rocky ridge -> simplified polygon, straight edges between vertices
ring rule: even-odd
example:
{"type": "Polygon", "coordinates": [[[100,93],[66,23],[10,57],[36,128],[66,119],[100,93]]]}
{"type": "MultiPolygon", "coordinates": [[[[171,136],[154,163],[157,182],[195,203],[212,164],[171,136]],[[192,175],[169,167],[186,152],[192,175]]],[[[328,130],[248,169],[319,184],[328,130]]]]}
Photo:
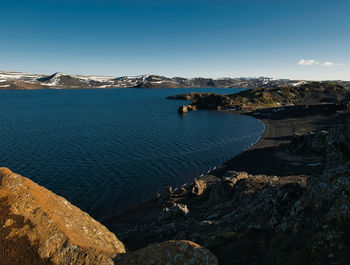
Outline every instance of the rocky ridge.
{"type": "Polygon", "coordinates": [[[350,100],[350,91],[341,85],[334,83],[330,83],[326,82],[322,83],[318,82],[313,82],[297,86],[279,87],[258,88],[242,91],[238,93],[229,95],[210,93],[189,93],[166,97],[169,99],[192,100],[192,104],[181,106],[178,112],[183,113],[199,109],[222,110],[244,111],[248,111],[271,108],[279,108],[287,106],[302,105],[329,104],[343,103],[347,104],[350,100]]]}

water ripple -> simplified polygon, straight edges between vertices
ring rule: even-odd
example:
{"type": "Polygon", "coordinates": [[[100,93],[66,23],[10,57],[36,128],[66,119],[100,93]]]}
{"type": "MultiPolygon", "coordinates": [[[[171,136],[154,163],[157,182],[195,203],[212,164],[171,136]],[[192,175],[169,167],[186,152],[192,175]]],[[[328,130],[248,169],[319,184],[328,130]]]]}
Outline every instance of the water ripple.
{"type": "MultiPolygon", "coordinates": [[[[165,100],[168,95],[186,92],[186,89],[151,90],[121,89],[119,90],[76,90],[53,91],[47,90],[26,92],[16,91],[0,91],[0,122],[2,126],[0,133],[0,166],[10,167],[14,171],[32,179],[66,198],[99,220],[107,217],[154,194],[169,185],[181,185],[204,173],[243,151],[256,141],[263,131],[262,123],[250,117],[206,111],[199,111],[183,116],[177,115],[177,108],[182,102],[165,100]]],[[[235,89],[228,89],[225,93],[233,93],[235,89]]]]}

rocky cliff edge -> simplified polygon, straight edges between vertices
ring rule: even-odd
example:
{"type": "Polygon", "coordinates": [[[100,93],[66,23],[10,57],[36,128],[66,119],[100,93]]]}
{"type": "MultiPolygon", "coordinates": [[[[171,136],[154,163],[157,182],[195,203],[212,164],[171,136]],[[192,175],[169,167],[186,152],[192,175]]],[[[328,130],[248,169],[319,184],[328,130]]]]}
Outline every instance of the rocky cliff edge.
{"type": "Polygon", "coordinates": [[[13,172],[6,168],[0,168],[0,264],[97,264],[166,264],[170,262],[174,264],[217,264],[216,258],[211,252],[200,246],[188,241],[169,241],[149,246],[143,249],[128,253],[123,243],[112,233],[108,229],[62,197],[56,195],[45,188],[36,184],[32,181],[13,172]]]}

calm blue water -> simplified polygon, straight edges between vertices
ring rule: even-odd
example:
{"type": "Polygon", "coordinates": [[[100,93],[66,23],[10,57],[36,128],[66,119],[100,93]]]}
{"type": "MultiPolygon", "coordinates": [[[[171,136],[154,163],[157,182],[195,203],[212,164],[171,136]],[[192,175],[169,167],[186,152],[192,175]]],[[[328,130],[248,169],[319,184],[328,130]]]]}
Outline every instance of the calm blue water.
{"type": "Polygon", "coordinates": [[[43,90],[21,91],[0,91],[0,166],[8,167],[13,171],[29,178],[64,197],[96,218],[102,220],[124,208],[150,196],[170,185],[179,185],[189,181],[212,168],[217,166],[248,148],[261,134],[263,130],[262,123],[250,117],[212,111],[198,111],[182,116],[177,113],[178,106],[187,102],[172,100],[165,100],[166,96],[193,91],[200,92],[214,91],[221,93],[234,93],[239,89],[105,89],[103,90],[43,90]]]}

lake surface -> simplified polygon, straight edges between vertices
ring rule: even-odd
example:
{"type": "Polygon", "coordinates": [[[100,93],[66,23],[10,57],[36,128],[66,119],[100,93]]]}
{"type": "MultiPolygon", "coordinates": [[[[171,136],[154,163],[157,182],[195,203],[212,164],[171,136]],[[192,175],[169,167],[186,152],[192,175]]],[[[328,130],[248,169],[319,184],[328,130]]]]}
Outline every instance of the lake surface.
{"type": "Polygon", "coordinates": [[[178,107],[187,101],[165,100],[165,96],[188,92],[202,92],[233,93],[241,90],[237,89],[101,89],[99,90],[42,90],[20,91],[0,91],[0,166],[8,167],[13,171],[31,179],[67,199],[99,220],[103,220],[123,209],[145,199],[168,186],[181,185],[217,166],[245,150],[260,137],[264,128],[263,124],[254,118],[235,114],[211,111],[198,111],[182,116],[177,113],[178,107]]]}

